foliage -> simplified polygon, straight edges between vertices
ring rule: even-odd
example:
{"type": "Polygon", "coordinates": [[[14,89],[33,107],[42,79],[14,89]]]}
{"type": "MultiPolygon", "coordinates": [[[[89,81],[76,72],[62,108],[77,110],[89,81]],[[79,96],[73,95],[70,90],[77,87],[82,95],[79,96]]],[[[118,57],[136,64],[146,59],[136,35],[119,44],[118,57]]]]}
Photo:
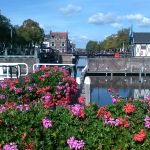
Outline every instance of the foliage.
{"type": "Polygon", "coordinates": [[[86,46],[86,50],[89,52],[93,52],[97,50],[96,49],[98,44],[96,41],[89,41],[86,46]]]}
{"type": "Polygon", "coordinates": [[[30,19],[26,20],[25,20],[22,25],[18,28],[17,33],[21,40],[21,37],[23,41],[24,39],[24,42],[30,45],[31,48],[32,46],[33,45],[38,44],[42,42],[44,37],[44,32],[42,28],[40,28],[39,23],[36,22],[30,19]]]}
{"type": "Polygon", "coordinates": [[[4,48],[3,49],[8,45],[9,42],[10,44],[11,40],[11,31],[13,27],[12,26],[9,19],[1,14],[0,15],[0,49],[4,48]]]}
{"type": "Polygon", "coordinates": [[[149,144],[149,140],[150,136],[149,129],[145,126],[144,121],[145,116],[149,114],[148,107],[148,103],[141,101],[135,100],[137,101],[128,101],[128,104],[132,105],[136,108],[133,112],[129,114],[124,111],[124,106],[126,106],[126,101],[120,101],[113,105],[106,107],[102,107],[98,108],[98,106],[94,104],[84,107],[77,104],[65,108],[63,107],[56,107],[55,110],[51,109],[45,109],[42,104],[42,102],[30,103],[28,110],[22,110],[15,106],[8,109],[0,114],[0,135],[1,147],[4,147],[4,145],[13,142],[17,145],[18,149],[57,149],[61,149],[65,150],[70,149],[86,149],[84,150],[100,149],[104,150],[111,149],[120,149],[124,150],[131,149],[141,149],[145,150],[150,148],[149,144]],[[83,110],[85,114],[84,117],[80,117],[79,110],[83,110]]]}
{"type": "Polygon", "coordinates": [[[27,53],[32,53],[31,49],[35,48],[36,43],[38,45],[40,45],[43,41],[44,35],[44,31],[39,25],[39,23],[34,21],[30,19],[25,20],[21,26],[15,25],[14,27],[10,22],[10,20],[6,17],[4,15],[0,14],[0,54],[4,54],[4,50],[7,49],[10,54],[16,53],[20,53],[26,48],[30,48],[30,51],[27,53]],[[19,48],[19,52],[18,50],[19,48]]]}
{"type": "Polygon", "coordinates": [[[74,78],[70,77],[69,72],[66,70],[58,67],[54,67],[48,68],[43,66],[43,67],[39,68],[41,69],[35,73],[25,77],[26,78],[11,80],[12,79],[4,80],[6,81],[0,83],[0,103],[2,103],[6,101],[9,102],[14,102],[23,104],[27,104],[33,101],[37,101],[41,98],[45,107],[49,107],[57,105],[64,105],[70,102],[70,98],[77,92],[77,85],[74,78]]]}
{"type": "Polygon", "coordinates": [[[67,150],[69,149],[82,150],[80,149],[89,150],[97,149],[95,150],[114,150],[141,149],[146,150],[150,148],[149,144],[150,136],[149,130],[150,126],[150,107],[149,102],[150,98],[146,96],[145,100],[125,101],[112,96],[114,104],[106,107],[99,107],[95,104],[84,105],[84,97],[78,97],[78,103],[70,104],[75,93],[77,92],[75,80],[69,76],[67,71],[57,67],[51,68],[41,67],[39,71],[36,72],[29,77],[26,77],[20,80],[6,80],[0,84],[1,89],[0,100],[1,98],[0,113],[0,149],[27,150],[50,149],[67,150]]]}
{"type": "Polygon", "coordinates": [[[120,30],[116,33],[118,34],[113,34],[107,37],[102,41],[101,42],[93,41],[89,41],[86,46],[86,49],[89,53],[89,51],[92,52],[99,52],[99,51],[112,49],[113,50],[117,50],[121,48],[122,49],[124,45],[125,50],[126,49],[127,49],[129,45],[129,29],[125,29],[127,28],[120,30]]]}

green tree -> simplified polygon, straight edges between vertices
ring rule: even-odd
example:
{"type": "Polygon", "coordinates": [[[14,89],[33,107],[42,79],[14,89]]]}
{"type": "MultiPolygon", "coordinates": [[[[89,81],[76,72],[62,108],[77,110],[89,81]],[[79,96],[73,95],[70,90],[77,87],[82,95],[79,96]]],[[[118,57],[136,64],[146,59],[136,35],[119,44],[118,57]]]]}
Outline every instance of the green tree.
{"type": "Polygon", "coordinates": [[[9,45],[11,42],[11,37],[13,28],[11,24],[9,19],[6,17],[0,14],[0,44],[1,50],[4,50],[8,45],[9,47],[9,45]]]}
{"type": "Polygon", "coordinates": [[[27,20],[25,20],[22,25],[18,28],[17,33],[18,36],[21,43],[23,44],[23,43],[27,45],[28,47],[32,48],[33,45],[35,47],[36,44],[40,44],[43,40],[44,36],[44,30],[38,25],[40,24],[30,19],[27,20]]]}
{"type": "Polygon", "coordinates": [[[118,43],[117,47],[119,48],[123,48],[124,46],[125,50],[129,45],[129,29],[125,29],[127,28],[120,30],[119,30],[117,34],[117,43],[118,43]]]}
{"type": "Polygon", "coordinates": [[[107,37],[101,42],[100,43],[100,49],[106,50],[111,49],[123,49],[121,48],[127,49],[129,45],[129,29],[126,28],[124,29],[119,30],[116,34],[113,34],[107,37]]]}
{"type": "Polygon", "coordinates": [[[92,53],[96,51],[98,42],[96,41],[89,41],[86,46],[86,51],[92,53]]]}

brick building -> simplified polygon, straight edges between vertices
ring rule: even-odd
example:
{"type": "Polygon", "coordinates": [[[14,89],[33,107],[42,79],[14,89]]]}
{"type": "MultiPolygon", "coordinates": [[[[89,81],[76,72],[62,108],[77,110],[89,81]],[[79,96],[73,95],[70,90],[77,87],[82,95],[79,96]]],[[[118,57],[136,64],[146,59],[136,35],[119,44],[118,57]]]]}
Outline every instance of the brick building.
{"type": "Polygon", "coordinates": [[[71,44],[69,39],[68,38],[68,33],[66,32],[54,32],[50,31],[49,35],[46,35],[43,43],[47,46],[45,47],[49,47],[55,50],[57,50],[62,53],[64,53],[71,52],[72,50],[72,44],[71,44]]]}

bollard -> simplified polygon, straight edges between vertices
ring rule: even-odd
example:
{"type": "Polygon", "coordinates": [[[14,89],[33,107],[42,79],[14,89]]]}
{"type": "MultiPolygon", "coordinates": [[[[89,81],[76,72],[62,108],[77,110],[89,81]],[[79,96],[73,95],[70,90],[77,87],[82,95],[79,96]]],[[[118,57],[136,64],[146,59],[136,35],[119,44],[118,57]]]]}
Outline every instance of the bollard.
{"type": "Polygon", "coordinates": [[[89,76],[85,77],[84,83],[85,91],[85,99],[86,97],[85,105],[88,105],[90,102],[90,88],[91,80],[89,76]]]}

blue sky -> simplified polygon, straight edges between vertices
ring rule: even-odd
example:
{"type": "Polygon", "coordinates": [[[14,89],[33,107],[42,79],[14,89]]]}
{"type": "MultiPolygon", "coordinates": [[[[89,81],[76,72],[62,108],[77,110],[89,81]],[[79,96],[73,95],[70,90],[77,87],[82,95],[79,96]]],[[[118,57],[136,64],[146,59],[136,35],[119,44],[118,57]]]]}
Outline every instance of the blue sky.
{"type": "Polygon", "coordinates": [[[1,13],[10,19],[12,24],[15,25],[17,24],[20,25],[24,22],[23,21],[30,18],[35,21],[39,22],[40,26],[45,30],[45,33],[47,33],[51,30],[57,32],[63,32],[67,31],[69,34],[69,38],[75,43],[77,48],[85,48],[87,41],[92,40],[101,41],[106,37],[117,32],[119,30],[123,28],[127,28],[133,25],[133,31],[138,32],[150,32],[150,1],[148,0],[88,0],[0,0],[0,7],[1,13]]]}

